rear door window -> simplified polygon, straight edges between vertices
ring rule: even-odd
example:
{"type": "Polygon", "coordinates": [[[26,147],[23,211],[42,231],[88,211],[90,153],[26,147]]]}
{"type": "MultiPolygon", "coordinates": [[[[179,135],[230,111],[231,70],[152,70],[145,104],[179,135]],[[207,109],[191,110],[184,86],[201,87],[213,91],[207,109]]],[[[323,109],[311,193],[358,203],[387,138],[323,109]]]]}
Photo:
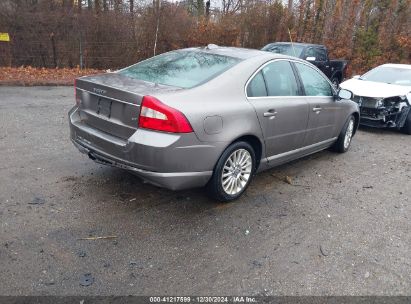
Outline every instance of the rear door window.
{"type": "Polygon", "coordinates": [[[316,51],[316,60],[319,61],[323,62],[326,61],[326,52],[325,50],[321,48],[317,48],[316,51]]]}
{"type": "Polygon", "coordinates": [[[196,50],[188,51],[176,51],[167,53],[151,58],[119,71],[118,73],[132,78],[154,83],[185,88],[190,88],[208,81],[227,70],[240,61],[240,59],[232,57],[208,53],[196,50]]]}
{"type": "Polygon", "coordinates": [[[247,89],[247,96],[250,97],[260,97],[267,96],[267,92],[264,79],[262,75],[262,73],[260,70],[249,83],[247,89]]]}
{"type": "Polygon", "coordinates": [[[310,47],[308,49],[307,47],[305,54],[305,58],[310,57],[315,57],[317,61],[316,55],[317,55],[314,48],[310,47]]]}
{"type": "Polygon", "coordinates": [[[262,72],[266,83],[268,96],[296,96],[300,95],[299,92],[297,82],[293,71],[291,65],[288,61],[280,60],[282,61],[276,61],[269,64],[262,69],[262,72]]]}
{"type": "Polygon", "coordinates": [[[307,65],[300,63],[295,62],[295,65],[299,73],[305,92],[306,96],[333,96],[333,90],[330,84],[318,71],[307,65]]]}

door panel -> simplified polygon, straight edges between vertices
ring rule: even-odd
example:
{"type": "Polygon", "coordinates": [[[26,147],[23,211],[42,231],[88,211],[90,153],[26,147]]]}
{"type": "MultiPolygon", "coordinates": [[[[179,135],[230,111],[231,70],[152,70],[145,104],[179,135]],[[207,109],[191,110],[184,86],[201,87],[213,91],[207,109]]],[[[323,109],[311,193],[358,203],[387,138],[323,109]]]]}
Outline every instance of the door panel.
{"type": "Polygon", "coordinates": [[[308,104],[306,100],[300,97],[296,98],[290,97],[271,97],[273,98],[255,99],[250,99],[250,101],[254,107],[258,116],[265,140],[267,157],[273,156],[278,154],[297,149],[303,146],[305,137],[308,119],[308,104]],[[273,116],[269,116],[272,112],[273,116]]]}
{"type": "Polygon", "coordinates": [[[335,101],[333,97],[321,97],[307,96],[307,101],[309,105],[309,120],[307,130],[307,135],[305,141],[305,145],[309,145],[317,143],[331,138],[335,136],[336,132],[336,124],[338,116],[338,113],[340,109],[339,104],[335,101]]]}
{"type": "Polygon", "coordinates": [[[313,144],[333,138],[336,133],[336,126],[338,113],[341,109],[340,104],[333,98],[334,92],[330,83],[325,77],[316,70],[308,65],[296,62],[295,65],[304,88],[304,90],[309,108],[309,118],[307,130],[307,135],[304,144],[305,146],[313,144]]]}
{"type": "Polygon", "coordinates": [[[258,117],[265,141],[266,151],[267,158],[278,154],[297,149],[303,146],[308,122],[308,102],[301,94],[292,68],[289,62],[285,60],[276,60],[263,67],[261,71],[253,79],[249,84],[247,89],[249,102],[253,105],[258,117]],[[262,81],[264,81],[266,89],[262,95],[262,81]],[[257,92],[257,96],[252,94],[253,91],[257,92]]]}

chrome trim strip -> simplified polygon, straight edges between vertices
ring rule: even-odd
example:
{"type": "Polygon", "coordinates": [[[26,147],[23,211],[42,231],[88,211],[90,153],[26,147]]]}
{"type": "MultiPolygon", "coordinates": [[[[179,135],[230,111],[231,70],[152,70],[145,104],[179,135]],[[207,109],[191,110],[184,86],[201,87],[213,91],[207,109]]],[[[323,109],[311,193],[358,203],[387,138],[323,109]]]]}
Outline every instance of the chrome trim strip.
{"type": "Polygon", "coordinates": [[[288,99],[301,99],[306,97],[304,96],[261,96],[259,97],[247,97],[248,100],[252,100],[267,99],[283,99],[287,98],[288,99]]]}
{"type": "MultiPolygon", "coordinates": [[[[106,84],[103,84],[102,86],[116,90],[123,92],[129,93],[132,94],[137,94],[134,92],[122,89],[117,88],[106,84]]],[[[100,84],[83,78],[91,77],[89,76],[83,76],[77,79],[81,79],[81,81],[83,81],[93,85],[102,85],[100,84]]],[[[118,71],[113,71],[115,72],[111,72],[112,75],[113,74],[117,74],[118,71]]],[[[104,73],[102,74],[98,74],[101,75],[106,74],[110,74],[110,73],[104,73]]]]}
{"type": "Polygon", "coordinates": [[[330,143],[336,140],[337,138],[338,137],[333,137],[333,138],[317,143],[307,146],[290,151],[285,152],[283,153],[268,157],[267,160],[270,161],[278,159],[284,157],[294,154],[317,147],[321,146],[325,144],[330,143]]]}
{"type": "Polygon", "coordinates": [[[321,98],[326,99],[330,99],[330,98],[334,100],[333,97],[334,96],[302,96],[305,98],[311,99],[311,98],[315,99],[314,98],[316,99],[321,98]]]}
{"type": "Polygon", "coordinates": [[[303,99],[309,98],[309,99],[313,98],[318,99],[327,99],[334,98],[331,96],[262,96],[260,97],[247,97],[248,100],[267,99],[286,99],[284,98],[291,99],[300,99],[305,98],[303,99]]]}
{"type": "Polygon", "coordinates": [[[283,61],[300,63],[312,68],[321,74],[322,74],[326,77],[323,77],[330,85],[333,91],[336,92],[334,86],[329,79],[325,76],[323,72],[314,65],[310,64],[303,60],[283,58],[279,58],[275,59],[272,59],[268,61],[259,67],[251,76],[247,81],[244,87],[244,92],[247,99],[273,98],[279,97],[282,98],[292,98],[296,97],[301,98],[313,97],[317,98],[324,97],[329,98],[334,96],[304,96],[306,95],[298,96],[271,96],[253,97],[249,97],[247,94],[247,87],[249,83],[254,77],[259,72],[267,65],[273,62],[278,61],[283,61]]]}
{"type": "MultiPolygon", "coordinates": [[[[98,94],[81,88],[75,88],[77,89],[90,94],[100,97],[116,101],[117,102],[128,104],[133,106],[140,107],[140,105],[136,104],[121,100],[107,96],[98,94]]],[[[129,91],[125,91],[123,92],[127,92],[129,91]]],[[[128,92],[131,93],[133,92],[128,92]]]]}

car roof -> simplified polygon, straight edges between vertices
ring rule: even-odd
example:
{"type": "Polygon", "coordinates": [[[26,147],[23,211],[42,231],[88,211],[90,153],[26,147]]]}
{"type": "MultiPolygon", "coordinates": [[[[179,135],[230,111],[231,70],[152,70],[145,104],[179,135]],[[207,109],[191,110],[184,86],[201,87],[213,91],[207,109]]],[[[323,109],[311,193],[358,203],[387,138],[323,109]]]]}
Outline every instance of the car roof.
{"type": "Polygon", "coordinates": [[[282,44],[290,44],[304,46],[311,46],[320,47],[324,48],[326,46],[319,44],[304,43],[296,42],[272,42],[274,43],[270,43],[267,45],[282,44]]]}
{"type": "Polygon", "coordinates": [[[390,63],[388,64],[384,64],[380,66],[383,67],[390,67],[394,68],[407,69],[411,69],[411,65],[409,64],[394,64],[390,63]]]}
{"type": "Polygon", "coordinates": [[[178,50],[179,51],[188,51],[186,50],[199,51],[219,55],[228,56],[244,60],[249,59],[255,57],[262,56],[275,59],[276,58],[291,59],[295,60],[296,58],[290,56],[279,54],[253,49],[244,48],[236,47],[226,47],[214,45],[209,45],[205,47],[189,48],[178,50]]]}

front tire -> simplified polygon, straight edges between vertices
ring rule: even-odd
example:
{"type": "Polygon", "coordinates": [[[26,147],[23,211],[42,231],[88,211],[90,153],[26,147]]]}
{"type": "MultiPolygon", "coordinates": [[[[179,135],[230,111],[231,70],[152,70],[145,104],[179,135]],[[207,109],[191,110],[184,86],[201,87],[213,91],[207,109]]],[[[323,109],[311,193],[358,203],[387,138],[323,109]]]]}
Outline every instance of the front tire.
{"type": "Polygon", "coordinates": [[[350,146],[352,138],[354,134],[355,124],[355,119],[353,115],[350,115],[343,127],[343,128],[338,138],[333,147],[336,152],[343,153],[347,152],[350,146]]]}
{"type": "Polygon", "coordinates": [[[208,194],[213,198],[219,201],[224,202],[232,201],[240,197],[244,192],[250,183],[256,168],[256,161],[254,149],[246,142],[240,141],[232,144],[223,152],[216,165],[212,177],[207,186],[208,194]]]}

